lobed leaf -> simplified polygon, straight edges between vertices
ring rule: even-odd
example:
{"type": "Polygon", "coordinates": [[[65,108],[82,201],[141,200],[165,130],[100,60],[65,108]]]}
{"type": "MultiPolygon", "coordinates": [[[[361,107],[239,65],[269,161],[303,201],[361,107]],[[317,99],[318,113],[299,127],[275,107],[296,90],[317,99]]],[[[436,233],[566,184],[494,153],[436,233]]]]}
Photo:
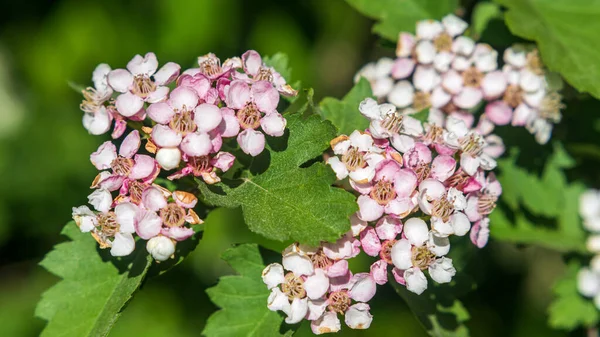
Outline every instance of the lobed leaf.
{"type": "Polygon", "coordinates": [[[599,316],[598,311],[594,305],[592,299],[588,299],[579,294],[577,288],[577,273],[581,266],[578,262],[573,262],[568,265],[564,277],[557,282],[554,287],[554,292],[556,297],[548,309],[549,319],[549,324],[555,328],[571,330],[581,325],[591,327],[598,323],[599,316]]]}
{"type": "Polygon", "coordinates": [[[326,119],[332,122],[338,129],[339,133],[349,135],[355,130],[363,130],[369,127],[369,120],[359,113],[358,109],[360,102],[369,97],[373,98],[370,84],[366,78],[361,77],[358,83],[346,94],[342,100],[339,100],[331,97],[327,97],[322,100],[319,105],[321,115],[326,119]]]}
{"type": "Polygon", "coordinates": [[[541,176],[527,171],[516,164],[518,152],[514,151],[509,157],[498,161],[500,170],[498,177],[504,190],[500,200],[508,206],[495,209],[490,216],[491,234],[498,239],[519,243],[535,244],[562,251],[585,251],[585,233],[581,227],[578,212],[578,196],[584,191],[585,185],[576,182],[569,184],[566,179],[563,170],[572,166],[574,162],[562,147],[557,144],[553,154],[548,161],[541,176]]]}
{"type": "Polygon", "coordinates": [[[537,42],[544,64],[552,71],[558,72],[573,86],[581,92],[588,92],[600,99],[600,55],[596,50],[596,46],[600,44],[600,37],[597,33],[600,29],[600,2],[593,0],[582,0],[578,1],[564,0],[495,0],[508,9],[505,16],[506,22],[512,33],[520,37],[537,42]]]}
{"type": "Polygon", "coordinates": [[[373,32],[391,41],[397,41],[399,32],[415,32],[415,25],[417,21],[431,19],[440,19],[444,16],[454,12],[458,7],[458,0],[380,0],[376,1],[368,0],[345,0],[353,7],[363,14],[378,21],[373,28],[373,32]]]}
{"type": "Polygon", "coordinates": [[[123,308],[139,287],[147,272],[152,260],[143,247],[139,245],[131,256],[113,263],[114,257],[108,261],[106,251],[99,255],[96,243],[89,233],[82,233],[73,221],[64,226],[62,233],[71,239],[71,241],[58,244],[40,263],[44,268],[63,279],[44,293],[36,308],[35,315],[49,322],[41,334],[42,337],[62,336],[60,337],[106,336],[120,315],[123,308]]]}
{"type": "MultiPolygon", "coordinates": [[[[218,337],[283,336],[278,332],[283,318],[278,313],[271,311],[267,308],[268,290],[261,278],[262,271],[265,267],[256,244],[243,244],[225,251],[222,255],[222,259],[226,261],[239,275],[221,277],[217,285],[207,290],[208,295],[213,302],[222,309],[212,314],[208,319],[202,334],[208,337],[218,337]]],[[[288,331],[285,336],[292,335],[288,331]]]]}
{"type": "Polygon", "coordinates": [[[268,238],[281,241],[290,240],[316,245],[323,240],[334,241],[350,229],[349,217],[358,209],[354,195],[340,188],[330,186],[337,180],[331,168],[319,161],[309,165],[311,160],[320,159],[322,152],[329,147],[329,141],[336,136],[335,128],[330,122],[321,120],[319,116],[313,115],[307,117],[297,114],[286,115],[289,134],[273,141],[270,147],[270,151],[263,154],[271,156],[265,161],[270,161],[269,167],[264,171],[233,181],[228,185],[224,183],[209,185],[199,181],[199,188],[206,202],[213,205],[228,207],[242,207],[245,221],[249,229],[268,238]],[[286,144],[276,144],[277,141],[285,142],[287,137],[286,144]]]}

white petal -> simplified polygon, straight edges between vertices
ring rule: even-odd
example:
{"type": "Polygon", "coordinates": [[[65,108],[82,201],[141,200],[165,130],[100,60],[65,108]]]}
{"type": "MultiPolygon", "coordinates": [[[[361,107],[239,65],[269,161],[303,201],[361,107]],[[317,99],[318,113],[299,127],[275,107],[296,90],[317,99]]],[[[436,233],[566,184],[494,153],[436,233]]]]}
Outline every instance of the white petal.
{"type": "Polygon", "coordinates": [[[450,243],[448,237],[444,237],[433,232],[431,232],[429,238],[427,245],[428,249],[437,256],[443,256],[449,253],[450,247],[450,243]]]}
{"type": "Polygon", "coordinates": [[[297,275],[309,275],[313,274],[314,270],[313,265],[311,260],[308,256],[295,253],[290,253],[283,256],[282,263],[284,268],[292,272],[297,275]]]}
{"type": "Polygon", "coordinates": [[[311,329],[314,334],[318,335],[326,333],[335,333],[341,330],[341,323],[337,316],[338,315],[334,312],[327,311],[320,318],[311,322],[311,329]]]}
{"type": "Polygon", "coordinates": [[[411,218],[404,222],[404,234],[411,244],[415,246],[422,246],[425,241],[427,241],[429,232],[427,224],[422,219],[418,218],[411,218]]]}
{"type": "Polygon", "coordinates": [[[134,204],[129,202],[125,202],[118,204],[115,208],[116,219],[120,227],[120,233],[135,233],[135,228],[134,223],[136,214],[139,208],[134,204]]]}
{"type": "Polygon", "coordinates": [[[446,31],[449,35],[454,37],[463,33],[467,29],[468,25],[467,23],[458,17],[452,14],[449,14],[442,19],[442,23],[446,31]]]}
{"type": "Polygon", "coordinates": [[[443,257],[435,260],[429,267],[429,273],[432,279],[438,283],[449,283],[454,275],[456,274],[456,270],[453,266],[452,261],[450,258],[443,257]]]}
{"type": "Polygon", "coordinates": [[[308,311],[308,298],[299,299],[295,297],[291,304],[290,312],[288,316],[285,320],[286,323],[291,324],[295,324],[301,321],[306,315],[308,311]]]}
{"type": "Polygon", "coordinates": [[[156,159],[159,164],[162,168],[166,170],[170,170],[174,169],[178,167],[181,159],[181,151],[177,148],[160,148],[156,154],[156,159]]]}
{"type": "Polygon", "coordinates": [[[421,91],[427,92],[431,92],[436,86],[440,84],[441,80],[439,75],[436,70],[432,67],[422,66],[418,66],[415,71],[413,78],[413,83],[415,88],[421,91]]]}
{"type": "Polygon", "coordinates": [[[345,322],[350,328],[355,329],[367,329],[370,327],[373,317],[369,312],[370,308],[368,304],[364,303],[358,303],[353,305],[346,311],[345,316],[345,322]]]}
{"type": "Polygon", "coordinates": [[[423,20],[417,22],[416,27],[416,36],[421,39],[425,39],[430,40],[440,34],[444,29],[443,25],[439,21],[431,20],[423,20]]]}
{"type": "Polygon", "coordinates": [[[272,311],[282,311],[288,315],[290,314],[291,306],[287,295],[283,294],[279,288],[275,287],[276,288],[272,288],[271,292],[268,298],[267,305],[268,309],[272,311]]]}
{"type": "Polygon", "coordinates": [[[262,278],[263,282],[267,285],[268,289],[271,289],[284,282],[285,276],[284,278],[284,274],[283,265],[276,263],[272,263],[265,268],[262,273],[262,278]]]}
{"type": "Polygon", "coordinates": [[[436,53],[435,47],[431,41],[423,40],[417,43],[415,50],[416,56],[417,61],[421,64],[431,64],[434,60],[436,53]]]}
{"type": "Polygon", "coordinates": [[[146,248],[153,258],[158,261],[165,261],[173,255],[175,251],[175,246],[174,242],[170,239],[164,236],[157,236],[150,239],[147,243],[146,248]]]}
{"type": "Polygon", "coordinates": [[[306,278],[304,282],[304,287],[306,291],[307,295],[309,299],[318,299],[322,297],[326,293],[329,288],[329,279],[325,274],[324,270],[320,269],[315,269],[314,274],[306,278]]]}
{"type": "Polygon", "coordinates": [[[391,255],[392,261],[395,267],[402,270],[405,270],[412,267],[412,250],[411,252],[412,247],[409,241],[405,239],[401,239],[396,242],[393,246],[391,251],[391,255]]]}
{"type": "Polygon", "coordinates": [[[413,103],[414,93],[414,89],[411,83],[407,81],[400,81],[395,85],[390,93],[389,92],[388,98],[389,102],[393,104],[398,107],[403,108],[408,106],[413,103]]]}
{"type": "Polygon", "coordinates": [[[113,200],[110,192],[104,189],[97,189],[88,196],[88,202],[98,211],[104,213],[108,212],[110,210],[113,200]]]}
{"type": "Polygon", "coordinates": [[[126,256],[132,253],[135,247],[135,241],[131,233],[116,233],[112,245],[110,252],[111,256],[126,256]]]}
{"type": "Polygon", "coordinates": [[[420,269],[416,268],[410,268],[404,272],[404,277],[406,284],[406,288],[410,291],[419,295],[424,292],[427,288],[427,280],[424,274],[420,269]]]}
{"type": "Polygon", "coordinates": [[[595,296],[600,293],[600,279],[597,273],[594,272],[587,268],[582,268],[577,275],[577,286],[579,291],[582,295],[587,297],[591,297],[595,296]]]}

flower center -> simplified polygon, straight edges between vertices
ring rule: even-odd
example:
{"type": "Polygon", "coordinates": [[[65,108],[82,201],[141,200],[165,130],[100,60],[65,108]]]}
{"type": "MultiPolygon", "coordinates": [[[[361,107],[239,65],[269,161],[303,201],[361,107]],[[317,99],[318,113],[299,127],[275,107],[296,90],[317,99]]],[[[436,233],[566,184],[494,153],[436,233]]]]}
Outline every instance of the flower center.
{"type": "Polygon", "coordinates": [[[317,253],[316,253],[311,256],[311,260],[313,264],[314,268],[327,270],[326,269],[333,264],[333,262],[330,258],[326,256],[322,249],[319,249],[317,253]]]}
{"type": "Polygon", "coordinates": [[[412,247],[412,262],[414,266],[422,270],[427,268],[435,259],[435,254],[430,251],[426,246],[422,246],[418,247],[412,247]]]}
{"type": "Polygon", "coordinates": [[[203,74],[210,76],[213,76],[221,73],[222,71],[221,65],[219,59],[215,57],[207,57],[204,61],[199,64],[200,70],[203,74]]]}
{"type": "Polygon", "coordinates": [[[483,215],[487,215],[491,213],[495,208],[496,206],[497,196],[493,195],[494,194],[485,193],[479,197],[477,205],[479,214],[483,215]]]}
{"type": "Polygon", "coordinates": [[[156,88],[156,84],[154,82],[151,78],[144,74],[140,74],[135,76],[133,82],[133,86],[132,90],[133,94],[142,98],[146,98],[150,93],[154,92],[156,88]]]}
{"type": "Polygon", "coordinates": [[[253,102],[247,104],[241,109],[237,113],[237,117],[241,127],[245,129],[257,129],[260,125],[261,113],[253,102]]]}
{"type": "Polygon", "coordinates": [[[469,175],[462,171],[458,171],[449,178],[448,178],[447,182],[449,187],[453,187],[460,191],[462,191],[468,182],[471,177],[469,175]]]}
{"type": "Polygon", "coordinates": [[[539,53],[537,49],[532,50],[534,51],[529,52],[526,56],[526,68],[535,74],[539,75],[543,75],[544,73],[544,67],[540,57],[539,58],[539,53]]]}
{"type": "Polygon", "coordinates": [[[101,102],[105,101],[105,97],[100,97],[96,89],[91,87],[89,87],[82,91],[84,99],[80,105],[80,109],[85,112],[92,113],[96,111],[101,106],[101,102]]]}
{"type": "Polygon", "coordinates": [[[393,183],[386,180],[379,180],[372,189],[370,194],[371,198],[375,200],[378,204],[383,205],[387,205],[388,202],[392,200],[396,197],[396,193],[393,187],[393,183]]]}
{"type": "Polygon", "coordinates": [[[116,157],[111,163],[111,167],[116,174],[123,176],[128,176],[134,164],[134,160],[130,158],[120,157],[116,157]]]}
{"type": "Polygon", "coordinates": [[[138,205],[141,201],[143,192],[148,186],[136,180],[131,180],[133,181],[130,181],[128,186],[130,201],[138,205]]]}
{"type": "Polygon", "coordinates": [[[269,68],[263,67],[261,66],[256,76],[255,75],[255,80],[260,81],[264,81],[273,82],[273,76],[272,72],[269,68]]]}
{"type": "Polygon", "coordinates": [[[329,303],[328,308],[329,310],[343,315],[347,311],[351,304],[351,300],[349,295],[347,291],[342,290],[340,291],[335,291],[330,294],[328,299],[329,303]]]}
{"type": "Polygon", "coordinates": [[[442,111],[448,114],[450,114],[458,110],[458,107],[451,101],[450,101],[441,108],[442,111]]]}
{"type": "Polygon", "coordinates": [[[393,264],[391,256],[392,247],[396,242],[397,241],[393,239],[391,240],[387,240],[382,243],[382,246],[379,255],[382,260],[383,260],[388,264],[393,264]]]}
{"type": "Polygon", "coordinates": [[[196,131],[196,125],[193,119],[193,115],[191,111],[187,110],[185,106],[184,106],[181,112],[175,114],[169,124],[170,127],[184,136],[189,133],[196,131]]]}
{"type": "Polygon", "coordinates": [[[208,156],[200,156],[196,157],[189,157],[188,163],[192,168],[194,175],[198,176],[202,174],[203,173],[209,173],[212,171],[212,167],[210,164],[210,157],[208,156]]]}
{"type": "Polygon", "coordinates": [[[453,40],[451,36],[447,33],[443,33],[439,35],[432,41],[437,52],[441,52],[444,51],[448,52],[452,50],[452,44],[453,40]]]}
{"type": "Polygon", "coordinates": [[[414,95],[413,103],[413,107],[416,111],[420,111],[430,107],[431,106],[430,97],[431,96],[428,92],[417,91],[414,95]]]}
{"type": "Polygon", "coordinates": [[[175,203],[169,203],[168,205],[160,210],[160,216],[162,219],[164,224],[169,227],[177,227],[183,225],[185,222],[185,210],[180,206],[175,203]]]}
{"type": "Polygon", "coordinates": [[[413,169],[415,173],[417,176],[418,181],[421,182],[429,177],[429,176],[431,169],[430,165],[426,163],[422,162],[419,162],[413,169]]]}
{"type": "Polygon", "coordinates": [[[483,138],[478,134],[473,132],[459,140],[459,143],[462,149],[462,152],[467,153],[474,157],[479,156],[481,153],[485,144],[483,138]]]}
{"type": "Polygon", "coordinates": [[[463,77],[463,81],[465,86],[470,87],[480,87],[482,79],[483,79],[483,73],[473,66],[471,66],[471,67],[464,71],[462,75],[463,77]]]}
{"type": "Polygon", "coordinates": [[[545,119],[550,120],[556,123],[560,122],[562,116],[560,112],[561,109],[565,108],[565,105],[561,101],[562,97],[557,91],[552,91],[547,93],[540,103],[539,112],[540,117],[545,119]]]}
{"type": "Polygon", "coordinates": [[[443,143],[443,134],[444,130],[442,127],[435,125],[430,124],[429,127],[424,136],[424,140],[430,143],[443,143]]]}
{"type": "Polygon", "coordinates": [[[112,237],[119,232],[120,227],[117,221],[115,212],[107,212],[109,213],[100,214],[98,218],[98,222],[99,230],[105,237],[112,237]]]}
{"type": "Polygon", "coordinates": [[[394,113],[387,114],[387,115],[382,122],[381,125],[384,129],[391,133],[398,133],[402,127],[403,115],[402,115],[397,112],[392,112],[394,113]]]}
{"type": "Polygon", "coordinates": [[[523,92],[519,85],[510,84],[512,85],[508,85],[503,97],[503,101],[510,106],[510,107],[515,108],[522,103],[523,99],[523,92]]]}
{"type": "Polygon", "coordinates": [[[302,278],[293,274],[291,271],[285,277],[281,287],[283,293],[287,295],[289,300],[291,301],[295,298],[301,299],[306,296],[306,291],[304,288],[304,282],[302,278]]]}
{"type": "Polygon", "coordinates": [[[353,171],[359,168],[363,168],[366,166],[366,162],[364,158],[364,153],[360,152],[357,148],[351,147],[341,158],[342,162],[345,164],[348,170],[353,171]]]}
{"type": "Polygon", "coordinates": [[[454,207],[452,203],[448,199],[446,193],[439,199],[434,201],[433,203],[432,216],[440,218],[445,222],[447,222],[449,218],[454,212],[454,207]]]}

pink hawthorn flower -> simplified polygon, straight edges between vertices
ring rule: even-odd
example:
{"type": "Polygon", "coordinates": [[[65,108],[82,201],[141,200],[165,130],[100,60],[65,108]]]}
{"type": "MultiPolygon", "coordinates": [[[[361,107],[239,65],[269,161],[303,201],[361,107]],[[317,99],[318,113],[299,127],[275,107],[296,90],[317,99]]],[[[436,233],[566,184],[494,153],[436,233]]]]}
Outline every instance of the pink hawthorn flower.
{"type": "Polygon", "coordinates": [[[435,179],[427,179],[419,184],[419,206],[422,212],[431,216],[431,221],[432,229],[440,236],[456,235],[461,236],[465,235],[469,230],[471,226],[470,222],[466,215],[462,212],[467,206],[467,200],[462,192],[452,187],[448,189],[439,181],[435,179]]]}
{"type": "Polygon", "coordinates": [[[448,132],[445,136],[446,145],[460,151],[460,164],[462,169],[468,174],[473,175],[477,170],[480,167],[486,170],[490,170],[496,167],[497,163],[492,157],[483,151],[486,145],[484,138],[478,132],[469,129],[462,120],[453,117],[449,117],[446,122],[446,128],[448,132]]]}
{"type": "Polygon", "coordinates": [[[472,192],[467,195],[467,204],[465,208],[465,213],[471,222],[475,222],[480,220],[491,213],[495,209],[498,198],[502,193],[502,188],[500,182],[496,178],[494,173],[490,173],[486,178],[484,171],[478,171],[475,177],[481,187],[479,191],[472,192]]]}
{"type": "Polygon", "coordinates": [[[226,101],[227,107],[234,110],[239,124],[244,131],[238,134],[237,139],[240,146],[244,152],[252,156],[256,156],[263,151],[265,144],[265,138],[263,134],[255,129],[262,126],[262,130],[269,135],[276,137],[282,136],[286,125],[286,121],[276,110],[279,100],[279,94],[270,82],[261,80],[255,82],[250,85],[242,80],[233,80],[226,91],[226,101]]]}
{"type": "Polygon", "coordinates": [[[134,180],[139,180],[143,183],[151,183],[158,175],[160,170],[155,160],[150,156],[137,153],[141,144],[140,136],[138,131],[134,130],[125,137],[117,153],[116,147],[112,142],[108,141],[102,144],[97,151],[90,155],[90,159],[96,168],[100,170],[112,169],[112,173],[101,173],[94,184],[102,188],[106,188],[112,191],[122,188],[126,184],[134,180]]]}
{"type": "Polygon", "coordinates": [[[391,76],[392,72],[392,68],[394,65],[394,61],[389,58],[381,58],[375,63],[369,63],[367,64],[357,72],[354,78],[354,82],[357,84],[362,76],[369,81],[373,92],[373,95],[379,99],[387,96],[393,88],[393,80],[391,76]]]}
{"type": "Polygon", "coordinates": [[[245,73],[239,73],[241,72],[234,73],[234,78],[246,80],[252,83],[260,81],[266,81],[271,83],[280,94],[287,96],[297,96],[297,91],[287,84],[285,78],[272,67],[267,66],[263,61],[259,53],[253,50],[249,50],[243,54],[241,59],[242,67],[245,73]]]}
{"type": "Polygon", "coordinates": [[[217,174],[217,168],[222,172],[225,172],[229,170],[235,161],[235,157],[231,153],[225,152],[219,152],[213,156],[204,156],[188,157],[184,154],[184,160],[186,163],[184,168],[167,177],[170,180],[180,179],[185,176],[191,175],[202,178],[207,184],[214,184],[222,180],[220,178],[217,174]]]}
{"type": "Polygon", "coordinates": [[[88,198],[91,205],[98,211],[93,213],[87,206],[81,206],[73,209],[73,217],[82,232],[90,232],[92,236],[99,244],[101,249],[110,248],[110,254],[113,256],[125,256],[131,254],[135,247],[135,242],[132,233],[135,233],[134,224],[135,216],[138,210],[137,206],[131,203],[123,203],[117,204],[112,210],[112,197],[107,190],[100,189],[94,191],[88,198]]]}
{"type": "Polygon", "coordinates": [[[520,45],[516,45],[504,51],[505,64],[503,71],[508,81],[508,85],[501,99],[485,110],[486,114],[491,121],[499,125],[504,125],[511,121],[512,126],[525,126],[529,132],[535,135],[536,141],[544,145],[550,138],[553,126],[561,120],[561,110],[565,106],[561,103],[562,98],[558,91],[563,83],[558,79],[553,83],[550,75],[544,67],[537,50],[520,45]]]}
{"type": "Polygon", "coordinates": [[[371,121],[369,127],[369,131],[374,138],[379,139],[383,139],[391,137],[395,134],[402,133],[414,136],[419,135],[424,131],[420,122],[406,114],[399,113],[393,104],[379,104],[374,100],[370,98],[367,98],[360,103],[359,108],[360,112],[371,121]]]}
{"type": "Polygon", "coordinates": [[[414,205],[411,198],[417,184],[417,176],[411,170],[403,169],[395,160],[384,160],[378,164],[374,179],[368,184],[361,186],[361,195],[357,200],[359,207],[359,215],[362,220],[367,221],[374,221],[380,218],[384,214],[392,214],[401,218],[406,216],[411,212],[414,205]]]}
{"type": "Polygon", "coordinates": [[[350,179],[358,183],[368,183],[375,175],[375,167],[384,158],[379,149],[375,146],[373,138],[370,134],[363,134],[358,131],[354,131],[350,136],[342,135],[332,140],[330,143],[335,155],[327,159],[327,163],[334,171],[338,180],[342,180],[349,176],[350,179]]]}
{"type": "Polygon", "coordinates": [[[108,84],[116,91],[121,93],[117,98],[115,104],[117,110],[123,117],[130,117],[136,115],[139,111],[143,109],[144,102],[155,103],[164,100],[169,92],[169,88],[165,86],[174,80],[179,74],[180,66],[172,62],[166,63],[162,68],[157,71],[158,67],[158,62],[154,53],[148,53],[143,57],[137,54],[127,65],[127,69],[120,69],[112,70],[108,75],[108,84]]]}
{"type": "Polygon", "coordinates": [[[104,103],[108,101],[111,97],[113,92],[112,88],[108,84],[107,75],[111,70],[110,66],[106,64],[99,64],[94,70],[92,78],[94,85],[93,87],[89,87],[82,91],[84,99],[80,105],[80,108],[84,113],[82,122],[85,128],[90,134],[97,135],[105,133],[110,129],[112,118],[104,103]]]}
{"type": "Polygon", "coordinates": [[[452,260],[443,256],[448,253],[450,246],[448,239],[436,236],[433,232],[429,233],[426,222],[418,218],[410,218],[404,222],[404,237],[396,242],[393,246],[391,252],[391,258],[394,265],[397,269],[396,273],[402,277],[408,290],[417,294],[421,294],[427,287],[427,280],[422,270],[428,269],[430,275],[433,280],[439,283],[449,283],[456,272],[452,264],[452,260]]]}

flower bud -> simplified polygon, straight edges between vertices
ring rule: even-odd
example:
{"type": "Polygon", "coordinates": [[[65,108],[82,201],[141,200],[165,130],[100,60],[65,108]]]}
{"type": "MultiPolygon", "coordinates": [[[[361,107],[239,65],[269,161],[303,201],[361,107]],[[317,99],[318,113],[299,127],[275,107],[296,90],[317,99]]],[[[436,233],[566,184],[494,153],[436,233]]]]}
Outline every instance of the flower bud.
{"type": "Polygon", "coordinates": [[[164,236],[157,236],[152,238],[148,241],[146,246],[147,250],[152,256],[155,260],[160,261],[165,261],[173,255],[175,251],[175,246],[174,242],[170,239],[164,236]]]}

